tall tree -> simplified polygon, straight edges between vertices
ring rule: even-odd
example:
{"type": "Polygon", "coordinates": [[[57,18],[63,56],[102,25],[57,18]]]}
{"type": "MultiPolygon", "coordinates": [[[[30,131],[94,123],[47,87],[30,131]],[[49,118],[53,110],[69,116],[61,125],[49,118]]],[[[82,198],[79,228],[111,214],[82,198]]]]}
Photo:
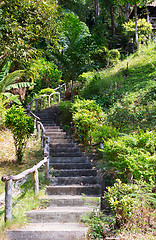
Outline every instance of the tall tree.
{"type": "Polygon", "coordinates": [[[134,8],[135,20],[135,40],[137,47],[138,51],[139,49],[138,35],[137,24],[137,7],[139,6],[143,6],[150,2],[152,2],[155,0],[114,0],[115,3],[121,6],[121,9],[124,5],[125,9],[125,21],[128,21],[127,17],[128,18],[130,6],[132,6],[134,8]]]}
{"type": "Polygon", "coordinates": [[[90,33],[89,29],[85,23],[80,21],[77,16],[71,13],[67,14],[66,14],[62,21],[62,24],[60,24],[62,31],[62,35],[60,39],[60,48],[56,54],[55,52],[55,57],[57,57],[58,61],[58,63],[62,71],[64,80],[67,83],[71,81],[74,82],[81,73],[87,70],[88,70],[89,63],[90,45],[90,33]]]}
{"type": "Polygon", "coordinates": [[[57,26],[56,22],[57,12],[57,8],[54,0],[21,0],[3,0],[0,4],[0,39],[1,43],[0,48],[0,60],[7,56],[14,60],[22,61],[22,60],[26,61],[40,50],[41,52],[45,45],[50,44],[54,46],[56,42],[56,36],[57,26]]]}

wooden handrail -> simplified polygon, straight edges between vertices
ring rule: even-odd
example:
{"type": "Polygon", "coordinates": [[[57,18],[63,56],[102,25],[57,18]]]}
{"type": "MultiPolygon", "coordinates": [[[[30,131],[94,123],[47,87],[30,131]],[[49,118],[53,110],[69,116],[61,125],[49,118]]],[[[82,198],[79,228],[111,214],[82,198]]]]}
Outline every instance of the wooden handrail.
{"type": "Polygon", "coordinates": [[[66,91],[66,86],[67,85],[64,84],[60,85],[56,88],[53,90],[56,92],[49,94],[50,95],[45,94],[40,97],[32,99],[31,102],[28,103],[26,107],[28,111],[32,111],[33,102],[35,101],[35,111],[37,111],[38,104],[38,100],[42,101],[41,102],[40,107],[42,109],[44,95],[45,97],[46,95],[49,99],[49,107],[51,106],[51,102],[50,104],[51,98],[52,96],[57,94],[59,97],[58,102],[60,102],[61,96],[61,94],[62,88],[63,86],[66,91]],[[58,92],[56,91],[59,90],[58,92]]]}
{"type": "Polygon", "coordinates": [[[41,161],[36,165],[35,165],[31,168],[26,170],[19,174],[14,176],[12,175],[6,175],[2,176],[2,179],[1,179],[3,182],[11,180],[16,181],[20,180],[20,179],[24,178],[29,174],[33,173],[34,172],[39,168],[45,163],[47,162],[47,157],[45,157],[45,159],[41,161]]]}
{"type": "MultiPolygon", "coordinates": [[[[48,165],[49,164],[49,160],[48,157],[50,156],[46,156],[45,155],[44,160],[41,161],[36,165],[31,168],[26,170],[19,174],[14,176],[10,175],[6,175],[2,176],[2,181],[5,182],[5,216],[4,218],[5,222],[10,221],[12,221],[12,191],[13,181],[17,181],[21,179],[26,177],[29,174],[33,173],[33,185],[34,193],[36,196],[39,192],[39,184],[38,173],[38,169],[44,164],[48,165]]],[[[49,169],[46,166],[46,170],[48,169],[48,175],[49,173],[49,169]]]]}

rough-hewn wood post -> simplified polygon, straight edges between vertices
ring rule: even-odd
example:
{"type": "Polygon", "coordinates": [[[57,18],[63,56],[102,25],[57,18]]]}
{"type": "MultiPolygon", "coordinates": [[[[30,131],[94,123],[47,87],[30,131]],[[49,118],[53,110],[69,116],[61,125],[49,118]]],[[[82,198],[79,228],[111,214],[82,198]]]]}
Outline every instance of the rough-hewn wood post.
{"type": "Polygon", "coordinates": [[[5,222],[8,221],[12,221],[12,188],[13,182],[12,184],[12,179],[8,181],[6,181],[5,186],[5,222]]]}
{"type": "Polygon", "coordinates": [[[38,101],[38,99],[35,99],[35,111],[37,111],[38,101]]]}
{"type": "Polygon", "coordinates": [[[45,165],[45,179],[48,180],[49,178],[49,158],[50,157],[46,156],[43,158],[48,160],[47,161],[45,165]]]}
{"type": "Polygon", "coordinates": [[[33,186],[34,194],[37,195],[38,195],[39,191],[39,183],[38,174],[38,170],[35,170],[33,173],[33,186]]]}
{"type": "Polygon", "coordinates": [[[51,103],[50,99],[51,101],[51,96],[50,95],[48,96],[49,102],[49,108],[51,105],[50,101],[51,103]]]}
{"type": "Polygon", "coordinates": [[[43,103],[43,98],[41,96],[41,109],[42,111],[43,103]]]}

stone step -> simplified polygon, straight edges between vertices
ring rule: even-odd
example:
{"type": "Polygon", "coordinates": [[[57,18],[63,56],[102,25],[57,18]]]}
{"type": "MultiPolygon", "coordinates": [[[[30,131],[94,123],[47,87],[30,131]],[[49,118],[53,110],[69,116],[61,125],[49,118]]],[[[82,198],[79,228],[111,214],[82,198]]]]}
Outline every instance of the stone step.
{"type": "Polygon", "coordinates": [[[59,185],[73,185],[77,184],[84,185],[97,184],[98,182],[98,178],[94,176],[77,176],[73,177],[50,177],[50,185],[54,186],[59,185]]]}
{"type": "Polygon", "coordinates": [[[64,132],[60,132],[62,131],[58,132],[46,132],[46,135],[50,136],[48,137],[53,137],[53,135],[55,139],[55,136],[59,136],[63,137],[68,135],[64,132]]]}
{"type": "Polygon", "coordinates": [[[63,153],[68,152],[72,153],[75,152],[80,152],[80,149],[76,147],[54,147],[56,146],[52,147],[51,145],[50,149],[50,153],[56,152],[54,153],[61,152],[65,152],[63,153]]]}
{"type": "Polygon", "coordinates": [[[86,215],[92,212],[93,210],[94,209],[88,206],[83,207],[77,206],[79,207],[71,207],[67,206],[69,207],[48,207],[47,209],[33,210],[26,212],[26,217],[28,217],[31,223],[35,223],[58,222],[62,223],[73,222],[80,222],[82,218],[82,216],[86,215]]]}
{"type": "Polygon", "coordinates": [[[50,163],[50,167],[52,167],[54,169],[73,169],[71,170],[76,169],[83,169],[81,168],[86,169],[92,169],[92,164],[90,163],[50,163]]]}
{"type": "Polygon", "coordinates": [[[85,186],[79,185],[74,185],[58,186],[47,186],[47,187],[46,191],[47,195],[80,195],[84,194],[88,196],[100,196],[101,194],[101,188],[100,184],[94,184],[92,185],[83,185],[85,186]]]}
{"type": "Polygon", "coordinates": [[[69,140],[71,139],[66,135],[64,134],[56,134],[52,135],[46,134],[46,136],[47,136],[51,139],[49,140],[53,140],[57,139],[55,140],[59,139],[59,141],[66,139],[69,140]]]}
{"type": "Polygon", "coordinates": [[[63,169],[59,170],[51,169],[49,172],[49,174],[53,176],[53,174],[56,178],[57,176],[60,177],[70,177],[85,176],[96,176],[97,174],[97,170],[93,169],[70,169],[66,170],[68,169],[63,169]]]}
{"type": "Polygon", "coordinates": [[[32,223],[20,229],[14,230],[8,230],[7,232],[7,236],[8,236],[10,240],[75,240],[86,239],[87,229],[83,224],[73,223],[42,223],[32,224],[32,223]]]}
{"type": "Polygon", "coordinates": [[[46,133],[46,134],[53,133],[58,133],[63,132],[63,129],[59,128],[51,128],[53,129],[49,128],[47,128],[45,129],[46,133]]]}
{"type": "Polygon", "coordinates": [[[59,126],[55,124],[56,125],[50,126],[45,126],[45,130],[49,130],[48,131],[52,129],[55,130],[53,129],[58,130],[60,129],[60,126],[59,126]]]}
{"type": "Polygon", "coordinates": [[[76,147],[76,143],[69,142],[67,143],[50,143],[49,147],[50,145],[50,148],[54,149],[53,148],[55,149],[58,148],[58,149],[61,148],[69,148],[76,147]]]}
{"type": "Polygon", "coordinates": [[[88,161],[86,157],[51,157],[50,155],[49,160],[49,162],[52,163],[87,163],[87,161],[88,161]]]}
{"type": "Polygon", "coordinates": [[[41,198],[40,201],[43,206],[47,206],[48,207],[53,206],[51,207],[75,206],[89,206],[93,208],[100,208],[100,197],[90,196],[90,197],[83,195],[85,196],[78,195],[74,196],[68,195],[56,195],[52,196],[46,196],[45,198],[41,198]]]}
{"type": "Polygon", "coordinates": [[[71,143],[69,142],[73,141],[68,138],[62,138],[64,139],[60,138],[54,139],[55,138],[50,138],[50,143],[53,144],[61,144],[59,143],[63,144],[62,143],[66,144],[67,143],[71,143]]]}
{"type": "Polygon", "coordinates": [[[78,152],[74,151],[76,152],[60,152],[56,151],[58,152],[50,151],[50,156],[55,157],[83,157],[84,156],[81,152],[77,151],[78,152]]]}

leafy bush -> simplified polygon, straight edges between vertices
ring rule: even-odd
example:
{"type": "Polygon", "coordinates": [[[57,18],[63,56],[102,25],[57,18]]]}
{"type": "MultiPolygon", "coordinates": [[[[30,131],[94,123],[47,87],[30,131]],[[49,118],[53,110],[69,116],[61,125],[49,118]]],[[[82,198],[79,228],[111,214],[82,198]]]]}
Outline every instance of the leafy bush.
{"type": "Polygon", "coordinates": [[[109,59],[108,62],[109,60],[109,65],[112,66],[113,66],[118,63],[118,62],[120,58],[120,53],[117,49],[114,49],[110,50],[108,55],[109,59]]]}
{"type": "Polygon", "coordinates": [[[47,88],[51,87],[55,88],[58,84],[60,80],[62,74],[60,70],[58,70],[56,65],[54,63],[50,62],[47,61],[42,58],[41,59],[33,60],[33,61],[28,71],[28,77],[32,82],[36,83],[34,90],[36,93],[40,91],[43,88],[47,88]]]}
{"type": "MultiPolygon", "coordinates": [[[[139,18],[137,22],[138,32],[139,41],[145,43],[149,40],[149,37],[152,33],[152,25],[151,23],[146,21],[146,19],[142,18],[144,19],[139,18]]],[[[125,29],[128,33],[129,37],[133,38],[134,40],[135,32],[135,22],[133,18],[132,20],[130,20],[126,23],[123,25],[125,29]]]]}
{"type": "Polygon", "coordinates": [[[40,96],[45,95],[43,94],[49,95],[51,95],[49,94],[56,92],[51,88],[45,88],[41,90],[40,90],[38,94],[40,96]]]}
{"type": "Polygon", "coordinates": [[[104,195],[104,199],[107,200],[110,205],[111,208],[115,213],[116,222],[115,227],[119,228],[120,227],[126,224],[128,228],[132,227],[134,223],[135,224],[139,226],[144,225],[144,227],[150,227],[149,220],[152,216],[153,215],[149,212],[152,210],[152,206],[154,202],[154,194],[152,194],[152,185],[149,185],[144,182],[141,181],[134,184],[128,184],[122,183],[120,179],[117,179],[115,184],[111,187],[107,187],[107,191],[104,195]]]}
{"type": "Polygon", "coordinates": [[[70,124],[72,121],[72,111],[71,113],[72,103],[69,101],[64,101],[66,102],[61,102],[59,105],[59,107],[61,111],[60,120],[64,127],[65,126],[66,126],[66,130],[68,130],[70,126],[70,124]]]}
{"type": "Polygon", "coordinates": [[[145,181],[154,183],[155,179],[156,165],[155,155],[156,143],[156,133],[147,131],[145,132],[142,130],[138,130],[138,132],[133,134],[120,136],[115,139],[110,139],[106,142],[104,142],[104,149],[100,151],[104,153],[105,158],[108,162],[108,164],[115,172],[116,176],[120,176],[120,178],[126,182],[131,180],[132,178],[137,179],[143,178],[145,181]]]}
{"type": "Polygon", "coordinates": [[[97,68],[105,67],[107,65],[108,61],[108,52],[109,52],[107,48],[104,46],[99,48],[97,47],[94,51],[93,53],[92,51],[91,58],[93,61],[94,59],[94,62],[97,68]]]}
{"type": "Polygon", "coordinates": [[[34,130],[34,122],[32,118],[24,113],[24,109],[22,107],[18,107],[18,108],[14,105],[8,110],[7,110],[5,122],[6,127],[7,127],[12,130],[14,140],[16,153],[17,161],[17,162],[21,163],[22,161],[23,156],[24,152],[24,149],[26,145],[27,140],[33,132],[34,130]]]}
{"type": "Polygon", "coordinates": [[[96,127],[91,133],[92,140],[94,143],[106,141],[110,138],[116,138],[118,136],[119,132],[120,131],[115,128],[107,125],[97,125],[96,127]]]}
{"type": "Polygon", "coordinates": [[[76,99],[72,107],[73,119],[73,121],[75,125],[75,134],[76,136],[80,141],[89,142],[91,143],[91,131],[96,127],[97,123],[99,123],[102,121],[103,117],[103,113],[101,109],[96,103],[94,100],[84,100],[76,99]]]}

